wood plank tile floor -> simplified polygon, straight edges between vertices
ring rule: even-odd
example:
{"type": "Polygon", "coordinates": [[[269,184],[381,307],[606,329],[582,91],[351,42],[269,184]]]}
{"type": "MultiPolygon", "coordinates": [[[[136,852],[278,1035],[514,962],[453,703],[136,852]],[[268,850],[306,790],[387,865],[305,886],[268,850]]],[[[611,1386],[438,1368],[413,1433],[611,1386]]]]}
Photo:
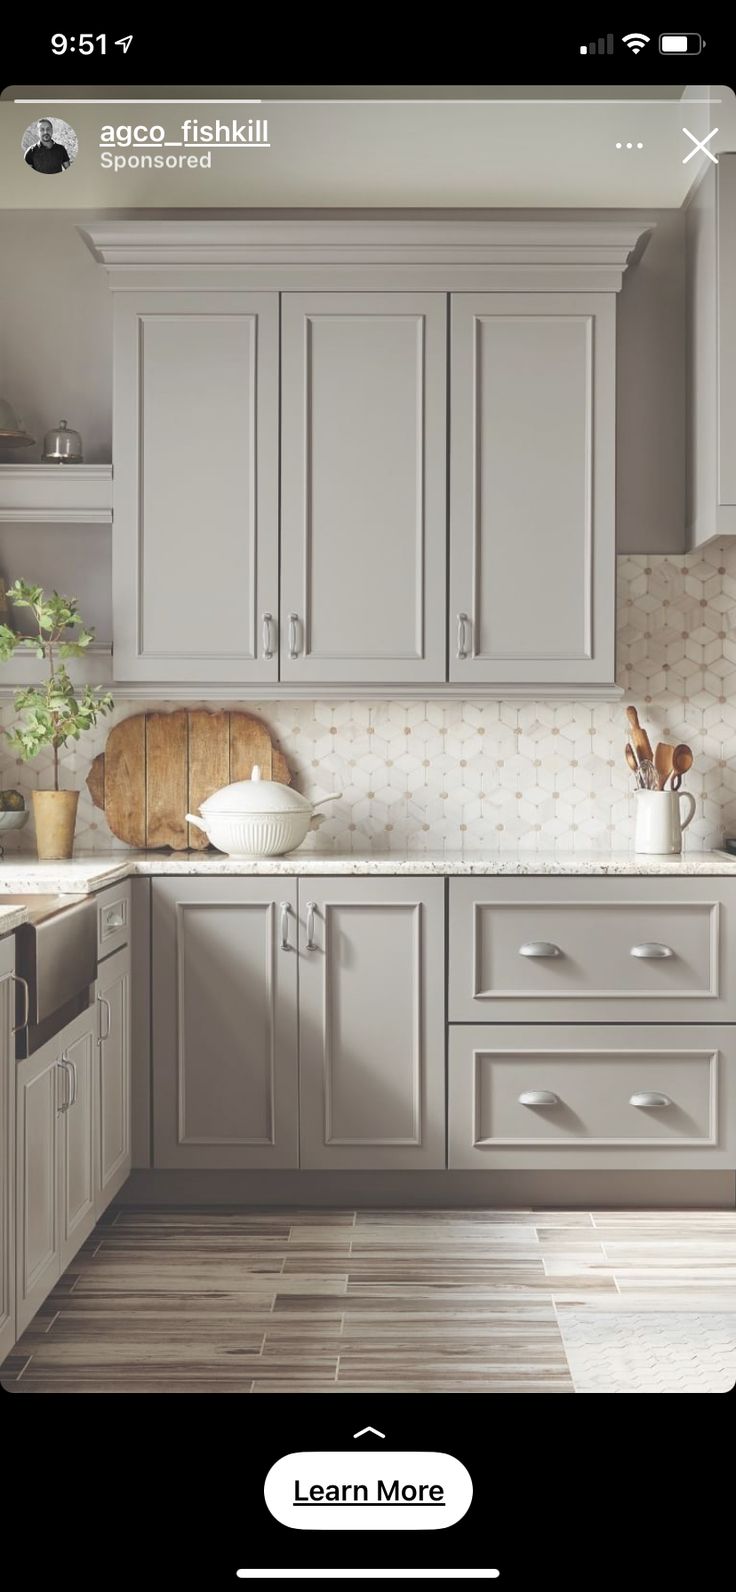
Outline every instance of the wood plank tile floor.
{"type": "Polygon", "coordinates": [[[108,1211],[20,1340],[0,1373],[3,1388],[20,1393],[556,1392],[724,1391],[736,1381],[736,1212],[437,1211],[168,1209],[119,1206],[108,1211]]]}

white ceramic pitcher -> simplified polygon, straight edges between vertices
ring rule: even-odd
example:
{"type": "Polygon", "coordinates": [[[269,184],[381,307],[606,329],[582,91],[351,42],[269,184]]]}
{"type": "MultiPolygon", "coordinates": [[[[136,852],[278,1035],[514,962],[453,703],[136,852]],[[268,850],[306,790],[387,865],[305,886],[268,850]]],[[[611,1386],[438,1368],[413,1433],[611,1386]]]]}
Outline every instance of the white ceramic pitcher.
{"type": "Polygon", "coordinates": [[[695,799],[691,793],[683,791],[656,791],[640,789],[635,792],[635,837],[634,848],[636,852],[652,854],[679,854],[682,849],[682,833],[692,820],[696,807],[695,799]],[[680,806],[682,800],[690,806],[686,817],[682,820],[680,806]]]}

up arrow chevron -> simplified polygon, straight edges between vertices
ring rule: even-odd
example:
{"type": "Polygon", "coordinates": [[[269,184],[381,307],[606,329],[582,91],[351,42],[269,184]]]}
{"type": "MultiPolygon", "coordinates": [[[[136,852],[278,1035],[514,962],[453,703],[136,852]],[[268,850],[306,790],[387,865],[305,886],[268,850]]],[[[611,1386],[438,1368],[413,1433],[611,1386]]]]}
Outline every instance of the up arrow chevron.
{"type": "Polygon", "coordinates": [[[367,1426],[354,1434],[353,1433],[354,1440],[368,1434],[372,1434],[377,1436],[380,1438],[385,1439],[385,1434],[371,1426],[367,1426]]]}

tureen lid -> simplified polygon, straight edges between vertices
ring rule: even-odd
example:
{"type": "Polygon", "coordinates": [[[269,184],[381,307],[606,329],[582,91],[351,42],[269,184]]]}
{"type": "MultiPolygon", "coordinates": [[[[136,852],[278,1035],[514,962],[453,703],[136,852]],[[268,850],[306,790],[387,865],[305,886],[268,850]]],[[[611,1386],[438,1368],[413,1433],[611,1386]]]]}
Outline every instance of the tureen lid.
{"type": "Polygon", "coordinates": [[[236,782],[223,787],[201,803],[199,811],[204,815],[212,814],[235,815],[246,813],[275,813],[312,811],[312,803],[306,798],[281,782],[263,779],[259,765],[254,765],[250,779],[236,782]]]}

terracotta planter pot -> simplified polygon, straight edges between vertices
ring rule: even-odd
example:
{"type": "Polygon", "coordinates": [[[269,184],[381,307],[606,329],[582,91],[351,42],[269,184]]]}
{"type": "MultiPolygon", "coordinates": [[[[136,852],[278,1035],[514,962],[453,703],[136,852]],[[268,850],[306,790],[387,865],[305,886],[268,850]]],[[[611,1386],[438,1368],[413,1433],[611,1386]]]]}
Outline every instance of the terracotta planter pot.
{"type": "Polygon", "coordinates": [[[33,791],[32,796],[36,835],[37,852],[39,859],[57,860],[72,858],[79,791],[33,791]]]}

